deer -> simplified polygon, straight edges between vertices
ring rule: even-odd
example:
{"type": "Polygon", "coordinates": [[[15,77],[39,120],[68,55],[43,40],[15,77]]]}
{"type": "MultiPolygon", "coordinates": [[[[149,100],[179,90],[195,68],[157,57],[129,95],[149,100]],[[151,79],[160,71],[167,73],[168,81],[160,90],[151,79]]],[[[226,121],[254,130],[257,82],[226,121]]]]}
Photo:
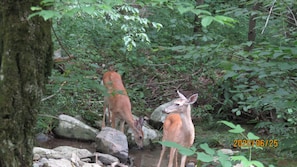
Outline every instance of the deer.
{"type": "Polygon", "coordinates": [[[112,125],[112,128],[116,128],[116,125],[118,121],[120,124],[120,131],[124,133],[124,128],[125,122],[126,122],[133,132],[134,136],[135,143],[137,144],[138,148],[142,148],[143,146],[143,139],[144,135],[142,129],[144,121],[144,120],[145,119],[141,118],[134,120],[131,110],[131,103],[129,97],[125,88],[120,74],[114,71],[108,71],[104,73],[103,78],[103,83],[107,90],[107,95],[105,95],[104,100],[103,113],[102,128],[105,127],[105,120],[106,108],[108,109],[109,121],[112,125]]]}
{"type": "MultiPolygon", "coordinates": [[[[194,141],[195,135],[195,131],[191,116],[191,104],[195,103],[198,97],[198,94],[194,94],[187,98],[181,93],[177,91],[179,98],[173,101],[173,104],[164,109],[163,112],[168,114],[163,124],[163,134],[162,141],[167,141],[174,142],[188,148],[191,147],[194,141]]],[[[172,167],[174,158],[176,158],[176,167],[177,165],[177,155],[176,148],[171,148],[169,158],[168,167],[172,167]]],[[[160,167],[166,148],[163,144],[162,149],[160,155],[160,159],[159,159],[157,167],[160,167]]],[[[180,167],[185,167],[185,165],[187,157],[186,155],[182,155],[181,160],[180,167]]]]}

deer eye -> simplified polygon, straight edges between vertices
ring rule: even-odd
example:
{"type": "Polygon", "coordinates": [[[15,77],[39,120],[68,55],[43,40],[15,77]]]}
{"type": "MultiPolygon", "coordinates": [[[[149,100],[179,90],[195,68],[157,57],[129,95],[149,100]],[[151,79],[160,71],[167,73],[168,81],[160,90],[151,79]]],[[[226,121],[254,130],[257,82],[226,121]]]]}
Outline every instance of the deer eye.
{"type": "Polygon", "coordinates": [[[179,106],[179,104],[177,103],[175,103],[175,106],[179,106]]]}

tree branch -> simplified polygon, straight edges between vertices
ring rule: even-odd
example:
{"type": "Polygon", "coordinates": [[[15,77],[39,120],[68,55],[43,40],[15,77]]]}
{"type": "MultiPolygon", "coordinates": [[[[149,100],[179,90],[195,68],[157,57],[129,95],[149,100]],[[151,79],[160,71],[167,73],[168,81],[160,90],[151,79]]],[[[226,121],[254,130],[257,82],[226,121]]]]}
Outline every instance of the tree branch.
{"type": "Polygon", "coordinates": [[[262,30],[261,34],[263,34],[268,24],[270,16],[271,16],[273,9],[273,8],[275,4],[276,0],[274,0],[274,1],[270,9],[269,14],[267,17],[265,24],[262,30]]]}

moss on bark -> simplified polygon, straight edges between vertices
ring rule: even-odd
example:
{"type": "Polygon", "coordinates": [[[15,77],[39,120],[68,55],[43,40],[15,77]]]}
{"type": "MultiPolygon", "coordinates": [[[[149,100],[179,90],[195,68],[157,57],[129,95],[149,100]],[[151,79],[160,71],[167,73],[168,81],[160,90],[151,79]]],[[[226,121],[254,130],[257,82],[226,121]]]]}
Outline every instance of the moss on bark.
{"type": "Polygon", "coordinates": [[[37,108],[40,102],[46,78],[50,73],[52,62],[52,51],[51,30],[50,32],[51,23],[36,17],[30,20],[26,19],[31,12],[30,7],[39,5],[40,0],[5,0],[0,3],[0,15],[1,13],[0,24],[1,33],[0,40],[0,102],[0,141],[1,145],[0,152],[0,166],[4,166],[17,167],[21,166],[26,167],[32,166],[32,152],[34,135],[33,130],[36,120],[37,108]]]}

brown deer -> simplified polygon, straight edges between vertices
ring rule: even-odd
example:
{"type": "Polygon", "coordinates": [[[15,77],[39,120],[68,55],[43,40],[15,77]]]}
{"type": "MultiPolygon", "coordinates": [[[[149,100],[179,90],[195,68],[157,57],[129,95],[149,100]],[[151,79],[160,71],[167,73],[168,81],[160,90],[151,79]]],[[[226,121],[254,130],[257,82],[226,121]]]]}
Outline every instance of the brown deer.
{"type": "MultiPolygon", "coordinates": [[[[164,109],[164,112],[169,114],[166,118],[163,125],[163,136],[162,141],[168,141],[177,143],[183,146],[188,148],[189,147],[193,144],[195,136],[195,131],[193,123],[191,117],[191,104],[195,103],[198,97],[198,94],[194,94],[187,99],[184,95],[177,91],[179,98],[174,101],[173,105],[169,106],[168,107],[164,109]]],[[[177,162],[177,157],[176,148],[171,148],[170,151],[170,155],[169,160],[168,167],[173,167],[173,162],[175,156],[176,159],[176,164],[177,162]]],[[[166,147],[162,145],[162,149],[157,167],[160,167],[164,153],[165,153],[166,147]]],[[[186,160],[187,156],[182,154],[180,167],[185,167],[186,160]]]]}
{"type": "Polygon", "coordinates": [[[108,108],[109,118],[109,122],[111,122],[112,126],[112,128],[116,128],[116,121],[120,121],[120,129],[124,134],[124,128],[125,122],[126,122],[133,132],[135,141],[139,148],[143,148],[143,133],[142,129],[143,123],[144,122],[143,118],[139,118],[138,120],[134,120],[131,110],[131,104],[126,90],[123,84],[120,74],[114,71],[109,71],[103,74],[103,83],[106,88],[107,88],[108,94],[106,97],[105,95],[103,111],[104,110],[103,116],[102,127],[105,127],[105,116],[106,108],[108,108]]]}

